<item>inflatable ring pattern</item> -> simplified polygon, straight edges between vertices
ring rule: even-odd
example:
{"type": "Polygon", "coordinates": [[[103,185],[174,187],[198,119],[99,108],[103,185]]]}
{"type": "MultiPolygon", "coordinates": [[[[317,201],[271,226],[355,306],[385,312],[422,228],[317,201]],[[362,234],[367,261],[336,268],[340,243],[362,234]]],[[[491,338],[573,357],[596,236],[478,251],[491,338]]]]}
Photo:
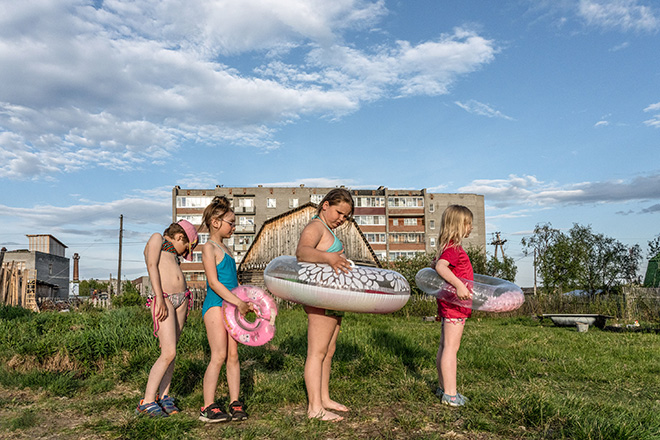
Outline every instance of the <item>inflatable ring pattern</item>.
{"type": "Polygon", "coordinates": [[[410,287],[406,279],[400,274],[394,271],[384,269],[353,265],[351,271],[347,273],[342,272],[338,273],[327,264],[300,262],[293,256],[280,256],[270,262],[264,272],[265,285],[272,294],[282,299],[310,306],[333,310],[366,313],[390,313],[401,309],[407,302],[410,296],[410,287]]]}
{"type": "Polygon", "coordinates": [[[516,310],[524,303],[524,295],[520,287],[508,281],[484,275],[474,274],[474,281],[461,279],[472,293],[472,299],[462,300],[456,296],[456,289],[439,276],[433,268],[423,268],[416,274],[415,281],[420,290],[441,300],[459,306],[481,311],[496,312],[504,312],[516,310]]]}
{"type": "Polygon", "coordinates": [[[260,346],[270,341],[274,337],[275,331],[275,319],[277,315],[277,306],[273,298],[262,289],[254,286],[246,285],[240,285],[231,290],[242,301],[252,303],[257,317],[253,323],[249,321],[239,313],[238,308],[234,305],[226,301],[223,302],[223,319],[225,327],[230,335],[237,341],[249,346],[260,346]]]}

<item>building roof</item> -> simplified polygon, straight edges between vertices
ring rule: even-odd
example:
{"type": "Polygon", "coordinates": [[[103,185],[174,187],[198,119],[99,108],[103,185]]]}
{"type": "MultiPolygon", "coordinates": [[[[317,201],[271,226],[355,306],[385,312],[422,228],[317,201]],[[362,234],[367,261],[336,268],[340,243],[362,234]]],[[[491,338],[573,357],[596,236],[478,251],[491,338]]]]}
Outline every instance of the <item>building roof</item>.
{"type": "MultiPolygon", "coordinates": [[[[263,269],[272,259],[282,255],[294,255],[300,234],[316,212],[317,208],[316,204],[309,202],[275,217],[264,222],[238,268],[239,272],[256,268],[263,269]]],[[[346,246],[346,257],[364,265],[373,265],[381,268],[380,262],[356,222],[352,219],[335,232],[346,246]]]]}
{"type": "Polygon", "coordinates": [[[55,237],[53,235],[49,234],[26,234],[26,235],[28,238],[33,237],[48,237],[52,239],[65,248],[69,248],[68,247],[55,237]]]}

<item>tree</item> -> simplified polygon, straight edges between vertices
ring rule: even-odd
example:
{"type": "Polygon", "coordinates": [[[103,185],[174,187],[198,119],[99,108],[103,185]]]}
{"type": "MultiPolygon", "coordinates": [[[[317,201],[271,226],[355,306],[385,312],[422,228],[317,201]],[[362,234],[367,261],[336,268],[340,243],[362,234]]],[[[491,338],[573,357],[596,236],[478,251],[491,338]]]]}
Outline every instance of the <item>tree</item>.
{"type": "Polygon", "coordinates": [[[122,285],[122,294],[120,295],[113,296],[112,301],[113,306],[117,307],[140,306],[145,304],[145,300],[141,296],[139,292],[135,286],[129,281],[125,281],[122,285]]]}
{"type": "Polygon", "coordinates": [[[652,258],[659,254],[660,252],[660,234],[658,234],[655,238],[648,242],[648,258],[652,258]]]}
{"type": "Polygon", "coordinates": [[[417,287],[415,281],[415,277],[418,271],[426,267],[429,267],[434,255],[430,254],[419,253],[411,257],[400,257],[395,260],[390,262],[388,268],[401,274],[408,282],[411,288],[411,292],[414,294],[424,294],[417,287]]]}
{"type": "Polygon", "coordinates": [[[601,291],[611,291],[622,284],[635,282],[641,258],[641,248],[637,245],[628,247],[616,239],[592,232],[591,227],[574,224],[567,234],[553,228],[549,224],[537,225],[532,236],[522,239],[523,251],[526,256],[535,251],[538,273],[543,281],[544,291],[548,293],[559,293],[581,288],[592,294],[601,291]]]}
{"type": "Polygon", "coordinates": [[[465,249],[471,262],[474,273],[483,274],[487,274],[487,255],[482,246],[470,246],[465,249]]]}
{"type": "Polygon", "coordinates": [[[514,282],[517,271],[514,259],[503,255],[501,261],[492,255],[489,256],[481,247],[469,246],[466,250],[472,265],[474,273],[486,275],[503,279],[514,282]]]}
{"type": "Polygon", "coordinates": [[[493,256],[488,260],[487,268],[486,273],[487,275],[503,279],[511,282],[515,282],[515,278],[517,273],[517,267],[513,258],[508,256],[503,255],[501,258],[501,261],[493,256]]]}
{"type": "Polygon", "coordinates": [[[82,280],[79,284],[79,296],[91,296],[91,295],[95,289],[98,292],[108,292],[108,283],[104,283],[99,281],[95,279],[91,279],[89,280],[82,280]]]}

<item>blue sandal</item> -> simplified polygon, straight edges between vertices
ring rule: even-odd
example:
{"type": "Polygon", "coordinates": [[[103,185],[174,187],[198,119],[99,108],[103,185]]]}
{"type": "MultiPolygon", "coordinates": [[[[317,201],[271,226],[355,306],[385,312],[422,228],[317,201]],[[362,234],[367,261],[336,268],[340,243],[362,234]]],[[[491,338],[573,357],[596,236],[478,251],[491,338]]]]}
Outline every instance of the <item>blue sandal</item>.
{"type": "Polygon", "coordinates": [[[168,395],[166,395],[161,398],[157,397],[156,401],[158,404],[167,415],[171,415],[175,414],[179,412],[179,408],[175,404],[173,398],[168,395]]]}
{"type": "Polygon", "coordinates": [[[150,417],[168,417],[168,414],[164,412],[160,406],[155,402],[143,403],[145,399],[142,399],[138,405],[135,411],[136,414],[140,415],[140,414],[149,416],[150,417]]]}

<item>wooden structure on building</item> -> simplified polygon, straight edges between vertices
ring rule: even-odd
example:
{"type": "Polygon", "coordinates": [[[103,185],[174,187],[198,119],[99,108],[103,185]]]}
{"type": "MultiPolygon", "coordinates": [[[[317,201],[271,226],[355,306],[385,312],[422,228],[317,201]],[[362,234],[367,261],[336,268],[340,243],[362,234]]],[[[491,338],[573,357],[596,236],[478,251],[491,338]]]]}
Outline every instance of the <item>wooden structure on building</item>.
{"type": "MultiPolygon", "coordinates": [[[[295,255],[296,250],[301,232],[316,213],[317,205],[310,202],[297,208],[270,219],[264,223],[244,257],[237,270],[239,283],[264,287],[263,272],[268,263],[273,259],[282,255],[295,255]]],[[[375,267],[381,267],[379,260],[355,221],[351,220],[338,228],[334,232],[344,245],[346,257],[359,265],[375,267]]]]}
{"type": "Polygon", "coordinates": [[[36,274],[34,270],[25,269],[21,270],[17,268],[13,261],[0,268],[0,305],[14,306],[18,306],[38,312],[39,308],[36,301],[36,274]]]}

